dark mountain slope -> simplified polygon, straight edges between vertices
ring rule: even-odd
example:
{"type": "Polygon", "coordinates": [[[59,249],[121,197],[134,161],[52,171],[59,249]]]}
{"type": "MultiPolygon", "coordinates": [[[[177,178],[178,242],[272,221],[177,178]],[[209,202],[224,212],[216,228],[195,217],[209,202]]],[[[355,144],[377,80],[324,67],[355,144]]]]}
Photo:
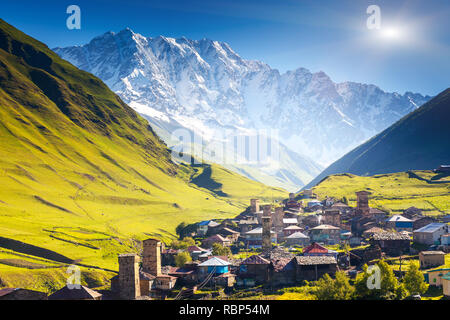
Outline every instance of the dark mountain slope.
{"type": "Polygon", "coordinates": [[[435,168],[441,164],[450,163],[450,89],[447,89],[434,98],[400,120],[390,127],[342,157],[327,168],[304,188],[309,188],[315,185],[328,175],[339,173],[350,173],[362,176],[411,170],[423,170],[435,168]]]}

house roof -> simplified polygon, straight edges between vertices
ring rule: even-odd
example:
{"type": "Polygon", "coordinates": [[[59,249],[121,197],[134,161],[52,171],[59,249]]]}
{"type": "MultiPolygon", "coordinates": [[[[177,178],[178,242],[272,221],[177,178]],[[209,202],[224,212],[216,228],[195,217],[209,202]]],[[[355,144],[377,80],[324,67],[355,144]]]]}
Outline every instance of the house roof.
{"type": "Polygon", "coordinates": [[[295,265],[291,262],[293,261],[292,258],[282,257],[283,258],[273,259],[271,260],[271,264],[275,272],[281,272],[291,270],[295,268],[295,265]]]}
{"type": "Polygon", "coordinates": [[[385,230],[381,228],[377,227],[373,227],[363,232],[364,233],[378,233],[385,232],[385,230]]]}
{"type": "Polygon", "coordinates": [[[186,268],[180,267],[182,268],[176,267],[171,267],[168,273],[169,273],[169,275],[179,276],[191,274],[194,272],[194,271],[195,270],[186,268]]]}
{"type": "Polygon", "coordinates": [[[329,251],[330,250],[326,248],[317,243],[314,242],[303,250],[303,253],[328,253],[329,251]]]}
{"type": "Polygon", "coordinates": [[[221,241],[219,242],[229,241],[229,240],[218,234],[211,236],[206,239],[202,240],[205,241],[221,241]]]}
{"type": "Polygon", "coordinates": [[[0,289],[0,297],[5,296],[21,288],[3,288],[5,289],[0,289]]]}
{"type": "Polygon", "coordinates": [[[420,254],[425,255],[444,255],[446,254],[442,251],[423,251],[421,252],[420,253],[420,254]]]}
{"type": "Polygon", "coordinates": [[[69,289],[67,285],[65,286],[48,297],[49,300],[74,300],[95,299],[100,297],[103,295],[95,291],[84,286],[80,286],[79,290],[78,288],[69,289]]]}
{"type": "Polygon", "coordinates": [[[186,250],[190,253],[197,251],[201,252],[206,251],[207,251],[207,250],[195,245],[193,246],[189,246],[186,250]]]}
{"type": "Polygon", "coordinates": [[[341,202],[337,202],[335,203],[330,207],[349,207],[349,206],[341,202]]]}
{"type": "Polygon", "coordinates": [[[155,279],[155,276],[149,273],[142,271],[144,270],[139,270],[139,274],[140,280],[144,280],[151,281],[155,279]]]}
{"type": "Polygon", "coordinates": [[[324,224],[317,226],[311,229],[314,230],[337,230],[341,228],[339,228],[331,225],[324,224]]]}
{"type": "Polygon", "coordinates": [[[410,240],[410,238],[409,236],[405,234],[392,232],[389,232],[385,231],[387,232],[376,233],[373,235],[373,239],[378,241],[379,240],[410,240]]]}
{"type": "Polygon", "coordinates": [[[302,230],[304,229],[300,227],[295,225],[290,225],[292,226],[289,226],[283,229],[284,230],[302,230]]]}
{"type": "Polygon", "coordinates": [[[301,238],[308,239],[310,238],[301,232],[296,232],[292,234],[287,237],[287,239],[294,239],[301,238]]]}
{"type": "Polygon", "coordinates": [[[385,214],[387,213],[383,211],[376,208],[371,208],[373,207],[369,208],[369,213],[372,214],[385,214]]]}
{"type": "Polygon", "coordinates": [[[388,218],[388,219],[385,220],[388,222],[412,222],[412,220],[400,215],[393,215],[393,216],[388,218]]]}
{"type": "Polygon", "coordinates": [[[241,225],[247,224],[245,225],[252,224],[258,224],[258,223],[257,219],[247,219],[245,220],[240,220],[239,223],[241,225]]]}
{"type": "Polygon", "coordinates": [[[270,261],[258,255],[254,255],[249,257],[248,258],[241,262],[241,264],[259,265],[266,264],[270,264],[270,261]]]}
{"type": "MultiPolygon", "coordinates": [[[[260,228],[256,228],[245,233],[248,234],[262,234],[262,227],[258,227],[260,228]]],[[[273,231],[271,231],[271,234],[275,234],[275,232],[273,231]]]]}
{"type": "Polygon", "coordinates": [[[298,222],[299,221],[295,218],[283,218],[283,223],[286,224],[297,224],[298,222]]]}
{"type": "Polygon", "coordinates": [[[239,234],[239,232],[233,230],[227,227],[225,227],[219,232],[223,232],[233,234],[239,234]]]}
{"type": "Polygon", "coordinates": [[[431,223],[421,228],[414,231],[415,232],[421,232],[432,233],[438,230],[444,226],[446,226],[446,224],[440,223],[431,223]]]}
{"type": "Polygon", "coordinates": [[[213,257],[200,264],[198,265],[202,267],[207,266],[227,266],[231,264],[217,257],[213,257]]]}
{"type": "Polygon", "coordinates": [[[263,254],[262,256],[270,261],[279,260],[283,258],[291,259],[293,258],[293,254],[285,250],[281,247],[276,247],[263,254]]]}
{"type": "Polygon", "coordinates": [[[295,259],[298,265],[313,265],[332,264],[336,264],[337,262],[335,257],[329,256],[296,256],[295,259]]]}
{"type": "Polygon", "coordinates": [[[207,221],[202,221],[197,224],[200,226],[207,226],[208,225],[210,221],[209,220],[207,221]]]}

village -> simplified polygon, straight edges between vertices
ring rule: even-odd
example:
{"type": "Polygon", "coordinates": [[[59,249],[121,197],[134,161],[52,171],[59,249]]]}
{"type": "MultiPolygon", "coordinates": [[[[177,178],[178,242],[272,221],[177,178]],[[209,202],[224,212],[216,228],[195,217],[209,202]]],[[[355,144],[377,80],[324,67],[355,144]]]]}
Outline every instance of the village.
{"type": "Polygon", "coordinates": [[[446,297],[450,297],[450,269],[447,262],[450,250],[449,215],[438,218],[427,216],[415,207],[407,208],[403,213],[390,216],[386,213],[370,206],[370,192],[362,191],[356,193],[356,207],[351,207],[345,203],[346,198],[340,200],[328,197],[320,202],[311,190],[305,190],[297,195],[291,193],[287,199],[280,203],[262,204],[259,199],[251,199],[249,208],[233,219],[203,221],[189,225],[182,225],[177,228],[180,238],[167,246],[159,239],[152,238],[142,241],[141,253],[123,253],[118,256],[119,270],[118,275],[112,278],[110,289],[98,291],[82,286],[74,289],[67,285],[49,296],[43,293],[25,289],[9,288],[0,290],[0,300],[19,299],[109,300],[114,299],[134,300],[167,299],[175,300],[188,299],[235,298],[237,293],[259,290],[271,291],[281,288],[296,287],[319,280],[326,274],[333,278],[337,272],[343,271],[352,280],[363,271],[363,265],[372,265],[381,260],[391,263],[396,277],[403,277],[409,261],[418,261],[426,283],[446,297]]]}

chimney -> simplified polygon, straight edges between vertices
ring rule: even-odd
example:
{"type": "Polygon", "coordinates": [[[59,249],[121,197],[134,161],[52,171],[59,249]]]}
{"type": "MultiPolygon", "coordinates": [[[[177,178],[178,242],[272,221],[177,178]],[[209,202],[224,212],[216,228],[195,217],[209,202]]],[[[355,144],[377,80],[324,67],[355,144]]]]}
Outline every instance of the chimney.
{"type": "Polygon", "coordinates": [[[162,242],[157,239],[148,239],[143,241],[143,270],[149,273],[154,276],[158,276],[161,275],[161,254],[162,242]]]}
{"type": "Polygon", "coordinates": [[[140,257],[136,254],[123,254],[119,256],[119,284],[120,296],[122,299],[133,300],[140,296],[140,288],[139,267],[140,257]]]}

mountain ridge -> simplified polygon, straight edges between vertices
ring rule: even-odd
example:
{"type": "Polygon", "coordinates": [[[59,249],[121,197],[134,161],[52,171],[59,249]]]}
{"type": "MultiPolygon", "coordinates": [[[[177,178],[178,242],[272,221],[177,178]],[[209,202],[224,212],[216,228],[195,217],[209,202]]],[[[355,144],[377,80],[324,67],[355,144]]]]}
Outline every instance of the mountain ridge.
{"type": "MultiPolygon", "coordinates": [[[[237,132],[243,132],[247,129],[271,129],[279,131],[279,140],[284,147],[293,151],[307,162],[328,163],[342,155],[427,101],[431,97],[407,92],[403,95],[396,93],[386,93],[376,86],[351,82],[335,83],[323,71],[314,73],[302,67],[283,73],[260,61],[242,59],[227,43],[205,39],[199,40],[190,40],[186,38],[144,37],[128,28],[117,33],[109,32],[95,38],[85,45],[65,48],[54,48],[55,52],[81,69],[91,72],[99,77],[114,91],[152,123],[160,136],[171,136],[163,127],[181,127],[194,131],[206,141],[214,139],[213,132],[231,129],[237,132]]],[[[306,183],[321,171],[321,165],[314,165],[318,169],[296,168],[291,171],[288,165],[294,161],[286,155],[286,161],[279,166],[306,183]]],[[[254,168],[269,176],[278,174],[261,166],[254,168]]]]}

